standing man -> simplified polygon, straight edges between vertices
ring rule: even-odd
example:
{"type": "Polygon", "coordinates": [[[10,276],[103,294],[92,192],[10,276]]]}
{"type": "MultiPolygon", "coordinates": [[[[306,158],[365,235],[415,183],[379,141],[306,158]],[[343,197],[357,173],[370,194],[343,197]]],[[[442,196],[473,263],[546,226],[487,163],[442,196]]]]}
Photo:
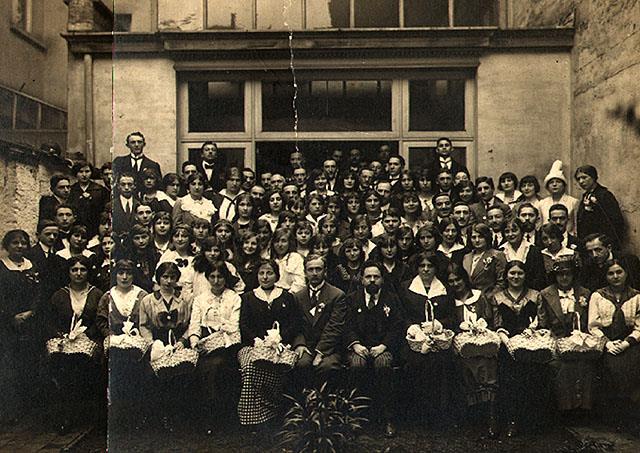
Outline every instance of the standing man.
{"type": "Polygon", "coordinates": [[[38,221],[39,223],[46,219],[53,220],[55,217],[55,213],[56,209],[59,205],[68,203],[71,188],[70,177],[63,175],[53,175],[50,179],[50,188],[53,195],[46,195],[41,197],[39,201],[39,210],[38,221]]]}
{"type": "Polygon", "coordinates": [[[432,184],[434,187],[436,183],[435,179],[439,171],[446,168],[455,176],[459,171],[465,171],[468,173],[466,166],[458,162],[452,158],[453,146],[452,141],[446,137],[442,137],[437,140],[435,154],[434,158],[429,166],[430,171],[429,174],[433,176],[432,184]]]}
{"type": "Polygon", "coordinates": [[[207,140],[202,146],[200,152],[200,160],[197,165],[197,171],[205,176],[206,183],[205,192],[208,191],[218,192],[224,188],[224,171],[225,167],[224,156],[219,150],[216,143],[207,140]]]}
{"type": "Polygon", "coordinates": [[[398,155],[391,155],[388,160],[387,167],[388,179],[394,192],[401,191],[401,185],[399,184],[400,176],[405,165],[405,161],[403,157],[398,155]]]}
{"type": "Polygon", "coordinates": [[[345,345],[347,345],[347,362],[355,381],[361,386],[370,390],[373,400],[385,422],[385,436],[390,437],[395,436],[396,430],[393,421],[395,414],[395,399],[392,365],[397,354],[402,336],[402,320],[400,312],[400,301],[396,293],[389,287],[383,287],[383,270],[381,265],[373,261],[368,261],[363,265],[362,288],[347,296],[349,308],[345,333],[345,345]]]}
{"type": "Polygon", "coordinates": [[[299,310],[303,315],[302,333],[294,345],[299,357],[296,366],[299,378],[298,382],[304,384],[311,384],[315,373],[320,379],[319,384],[332,378],[334,373],[341,368],[341,359],[340,350],[347,308],[344,292],[326,281],[326,261],[323,256],[315,254],[309,254],[304,261],[305,274],[307,286],[293,295],[299,310]]]}
{"type": "Polygon", "coordinates": [[[154,169],[161,179],[163,174],[158,163],[148,158],[144,153],[144,149],[146,144],[144,136],[140,131],[130,133],[127,137],[125,143],[130,152],[129,156],[119,156],[113,159],[113,171],[117,180],[118,175],[126,172],[133,175],[137,187],[143,187],[142,174],[142,170],[149,168],[154,169]]]}
{"type": "Polygon", "coordinates": [[[127,234],[131,226],[135,225],[135,213],[139,201],[134,197],[136,186],[134,177],[131,173],[125,172],[118,174],[116,181],[116,187],[113,201],[112,212],[112,227],[115,236],[122,238],[127,234]]]}
{"type": "Polygon", "coordinates": [[[323,171],[326,177],[327,181],[327,189],[335,193],[337,184],[337,172],[338,170],[337,163],[334,159],[330,158],[331,159],[326,159],[323,163],[323,171]]]}

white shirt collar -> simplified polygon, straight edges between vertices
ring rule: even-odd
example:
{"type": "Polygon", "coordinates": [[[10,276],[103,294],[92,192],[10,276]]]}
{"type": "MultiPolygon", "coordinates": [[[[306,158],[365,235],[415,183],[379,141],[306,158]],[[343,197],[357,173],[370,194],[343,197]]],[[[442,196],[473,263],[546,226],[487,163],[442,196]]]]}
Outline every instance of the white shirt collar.
{"type": "Polygon", "coordinates": [[[255,296],[259,299],[263,301],[268,303],[269,305],[282,294],[284,290],[279,287],[274,287],[270,294],[267,295],[265,291],[260,287],[253,290],[255,296]]]}
{"type": "Polygon", "coordinates": [[[472,289],[471,291],[472,295],[464,301],[457,299],[455,299],[455,305],[458,307],[467,305],[472,305],[476,303],[482,294],[482,291],[476,289],[472,289]]]}
{"type": "MultiPolygon", "coordinates": [[[[365,289],[364,293],[365,299],[365,305],[369,306],[368,305],[370,300],[372,296],[373,295],[369,294],[365,289]]],[[[380,288],[375,295],[375,296],[376,306],[380,300],[380,296],[381,290],[380,288]]]]}
{"type": "Polygon", "coordinates": [[[422,280],[418,274],[412,281],[408,289],[413,292],[429,298],[433,298],[439,296],[448,294],[444,285],[438,278],[434,277],[432,281],[428,293],[422,280]]]}

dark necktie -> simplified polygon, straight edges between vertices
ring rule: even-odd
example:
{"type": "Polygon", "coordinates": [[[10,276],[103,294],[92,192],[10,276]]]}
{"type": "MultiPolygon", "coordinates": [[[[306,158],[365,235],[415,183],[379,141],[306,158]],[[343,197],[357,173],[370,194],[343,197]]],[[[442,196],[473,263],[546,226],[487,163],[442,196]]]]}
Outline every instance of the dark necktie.
{"type": "Polygon", "coordinates": [[[376,296],[374,295],[370,295],[369,301],[367,305],[367,308],[370,310],[374,308],[376,304],[376,296]]]}

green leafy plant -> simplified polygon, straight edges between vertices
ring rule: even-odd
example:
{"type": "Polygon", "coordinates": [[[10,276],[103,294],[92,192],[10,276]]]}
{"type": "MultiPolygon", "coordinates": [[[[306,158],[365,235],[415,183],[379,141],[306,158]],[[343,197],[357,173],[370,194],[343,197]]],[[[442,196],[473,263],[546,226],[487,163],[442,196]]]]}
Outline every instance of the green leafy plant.
{"type": "Polygon", "coordinates": [[[356,440],[358,433],[369,420],[362,415],[370,405],[370,399],[366,397],[357,395],[357,390],[341,390],[334,393],[329,392],[326,383],[318,389],[305,389],[301,401],[287,395],[284,396],[293,404],[285,416],[282,430],[278,434],[281,446],[291,449],[297,453],[310,452],[326,453],[343,451],[347,442],[351,447],[356,440]]]}

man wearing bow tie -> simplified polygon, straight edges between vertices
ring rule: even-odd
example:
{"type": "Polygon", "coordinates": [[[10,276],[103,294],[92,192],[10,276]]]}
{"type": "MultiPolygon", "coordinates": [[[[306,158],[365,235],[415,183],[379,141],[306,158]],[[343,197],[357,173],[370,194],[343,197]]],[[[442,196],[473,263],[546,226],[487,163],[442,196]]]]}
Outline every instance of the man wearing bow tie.
{"type": "Polygon", "coordinates": [[[324,257],[316,254],[310,254],[305,258],[304,267],[307,286],[294,294],[299,311],[303,314],[302,327],[302,333],[293,344],[300,358],[296,364],[297,372],[296,381],[304,386],[313,381],[313,370],[322,381],[330,379],[341,366],[341,357],[340,352],[342,333],[344,328],[347,309],[344,292],[330,284],[326,280],[326,262],[324,257]]]}
{"type": "Polygon", "coordinates": [[[201,161],[197,164],[197,171],[205,176],[207,185],[205,191],[217,192],[221,190],[225,187],[224,174],[225,163],[224,156],[219,150],[215,142],[207,141],[202,146],[200,152],[201,161]]]}
{"type": "Polygon", "coordinates": [[[161,179],[162,175],[160,165],[156,162],[144,155],[144,149],[146,144],[144,136],[141,132],[136,131],[129,134],[126,139],[126,145],[130,152],[129,156],[119,156],[113,159],[113,172],[115,177],[120,174],[125,173],[129,173],[134,175],[135,181],[137,187],[143,187],[142,174],[143,169],[150,168],[156,171],[161,179]]]}
{"type": "Polygon", "coordinates": [[[435,158],[431,161],[430,170],[433,179],[432,184],[434,187],[437,181],[435,180],[436,176],[441,169],[448,169],[454,177],[460,171],[468,171],[464,165],[459,163],[452,158],[451,154],[453,150],[453,146],[452,142],[449,138],[444,137],[437,139],[435,158]]]}

